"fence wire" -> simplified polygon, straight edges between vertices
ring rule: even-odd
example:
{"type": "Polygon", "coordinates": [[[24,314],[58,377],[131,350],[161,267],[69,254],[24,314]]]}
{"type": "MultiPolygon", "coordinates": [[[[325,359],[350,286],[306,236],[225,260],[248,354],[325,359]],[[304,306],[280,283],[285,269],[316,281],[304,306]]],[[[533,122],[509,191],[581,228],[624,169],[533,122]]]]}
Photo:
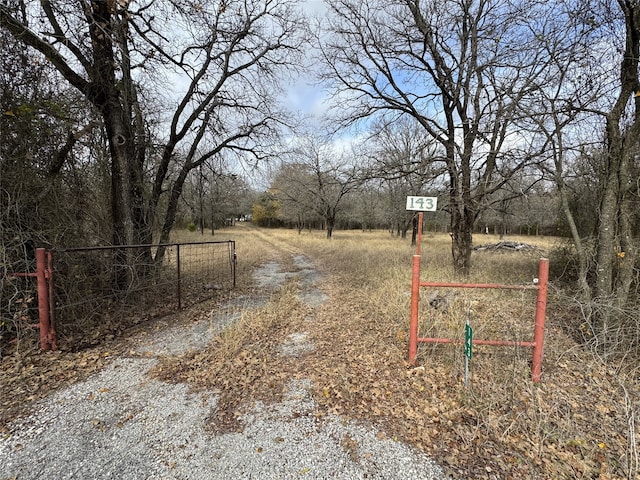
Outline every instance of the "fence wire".
{"type": "Polygon", "coordinates": [[[59,334],[66,336],[68,341],[74,345],[98,342],[98,336],[110,331],[118,333],[127,327],[207,300],[235,286],[235,241],[226,241],[116,247],[94,247],[55,250],[53,263],[54,275],[55,316],[59,334]],[[161,264],[155,261],[156,251],[161,247],[165,250],[161,264]]]}

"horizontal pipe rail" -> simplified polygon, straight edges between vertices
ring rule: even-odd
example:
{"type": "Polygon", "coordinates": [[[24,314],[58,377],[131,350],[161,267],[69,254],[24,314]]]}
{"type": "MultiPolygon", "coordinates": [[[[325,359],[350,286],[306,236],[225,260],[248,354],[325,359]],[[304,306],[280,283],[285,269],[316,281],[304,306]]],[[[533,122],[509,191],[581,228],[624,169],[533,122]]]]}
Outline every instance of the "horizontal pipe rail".
{"type": "Polygon", "coordinates": [[[235,240],[230,240],[228,241],[212,241],[190,242],[181,242],[157,244],[146,244],[124,245],[107,245],[88,247],[58,248],[54,249],[55,251],[62,252],[76,252],[100,250],[132,249],[143,248],[169,247],[181,245],[199,245],[222,244],[234,244],[235,240]]]}
{"type": "MultiPolygon", "coordinates": [[[[531,341],[519,341],[497,340],[489,340],[475,339],[472,341],[474,345],[509,346],[530,347],[536,346],[536,343],[531,341]]],[[[416,339],[418,343],[426,343],[461,344],[465,341],[461,339],[456,339],[432,337],[420,337],[416,339]]]]}
{"type": "Polygon", "coordinates": [[[538,281],[535,285],[513,284],[479,283],[429,282],[420,281],[420,255],[413,255],[412,276],[408,354],[410,364],[415,365],[417,358],[417,343],[463,343],[461,339],[418,337],[419,291],[420,287],[464,288],[477,289],[535,290],[537,290],[536,309],[534,327],[534,336],[533,341],[487,340],[473,340],[472,344],[482,345],[532,347],[533,351],[532,366],[532,378],[533,382],[539,382],[541,378],[542,361],[544,340],[544,331],[547,297],[549,260],[545,258],[540,259],[538,270],[538,281]]]}
{"type": "Polygon", "coordinates": [[[420,287],[441,287],[458,288],[481,289],[502,289],[525,290],[538,290],[538,285],[498,284],[484,284],[480,283],[476,284],[462,283],[431,282],[420,282],[420,287]]]}

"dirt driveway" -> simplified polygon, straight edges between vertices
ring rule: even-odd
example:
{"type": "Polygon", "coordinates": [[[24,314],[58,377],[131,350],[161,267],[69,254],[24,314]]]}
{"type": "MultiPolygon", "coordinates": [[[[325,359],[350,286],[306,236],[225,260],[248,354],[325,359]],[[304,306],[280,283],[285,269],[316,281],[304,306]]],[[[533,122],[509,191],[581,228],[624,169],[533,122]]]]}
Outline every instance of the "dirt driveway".
{"type": "Polygon", "coordinates": [[[209,424],[220,406],[220,391],[193,389],[184,383],[162,381],[150,373],[161,361],[204,349],[216,335],[254,309],[263,308],[282,288],[295,288],[295,298],[307,309],[304,320],[279,343],[278,358],[299,361],[319,347],[310,339],[305,326],[313,326],[315,313],[331,302],[330,295],[322,289],[327,276],[317,270],[312,259],[297,252],[286,252],[287,261],[268,260],[252,273],[256,294],[236,298],[208,314],[182,325],[173,325],[168,321],[156,332],[137,335],[129,340],[123,352],[112,356],[98,372],[38,401],[29,415],[9,424],[0,438],[0,479],[228,479],[232,478],[287,479],[291,478],[386,479],[406,478],[423,479],[445,478],[441,469],[425,455],[367,424],[344,419],[333,413],[319,415],[314,393],[317,389],[303,371],[286,380],[277,400],[269,402],[248,397],[237,402],[236,419],[241,428],[227,431],[212,429],[209,424]]]}

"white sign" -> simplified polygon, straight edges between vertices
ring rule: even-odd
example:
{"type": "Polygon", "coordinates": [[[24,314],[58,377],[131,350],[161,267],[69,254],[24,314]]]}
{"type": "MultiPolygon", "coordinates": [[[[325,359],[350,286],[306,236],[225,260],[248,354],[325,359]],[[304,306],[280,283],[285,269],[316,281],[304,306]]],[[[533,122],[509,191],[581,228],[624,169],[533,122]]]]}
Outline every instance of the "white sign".
{"type": "Polygon", "coordinates": [[[408,196],[406,203],[406,210],[421,211],[436,211],[437,205],[437,197],[408,196]]]}

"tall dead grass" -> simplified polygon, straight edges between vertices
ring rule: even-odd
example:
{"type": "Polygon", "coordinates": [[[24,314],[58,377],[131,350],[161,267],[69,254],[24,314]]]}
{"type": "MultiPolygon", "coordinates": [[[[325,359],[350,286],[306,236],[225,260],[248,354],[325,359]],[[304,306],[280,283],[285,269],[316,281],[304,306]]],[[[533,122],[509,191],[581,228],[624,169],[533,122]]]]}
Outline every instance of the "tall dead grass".
{"type": "MultiPolygon", "coordinates": [[[[503,468],[524,472],[532,478],[637,478],[638,466],[635,419],[639,411],[638,379],[600,361],[566,334],[564,305],[553,302],[563,296],[551,294],[549,303],[542,385],[535,385],[530,381],[531,349],[518,347],[476,347],[471,364],[471,386],[467,390],[462,383],[464,356],[462,345],[420,345],[419,361],[424,367],[436,366],[436,372],[445,372],[449,379],[440,381],[450,386],[444,394],[450,399],[458,399],[457,408],[472,412],[467,419],[452,427],[456,438],[477,454],[479,445],[488,442],[487,451],[503,449],[503,468]]],[[[354,302],[352,308],[359,318],[369,318],[370,332],[376,332],[379,350],[393,351],[404,357],[409,308],[410,266],[414,250],[409,244],[382,232],[338,232],[331,242],[313,233],[290,237],[288,241],[309,254],[335,275],[340,286],[354,302]]],[[[430,291],[421,289],[420,336],[438,336],[461,339],[467,318],[474,328],[474,338],[516,340],[532,340],[535,310],[535,291],[446,290],[430,291]],[[427,300],[435,294],[447,300],[443,308],[432,308],[427,300]]],[[[537,275],[539,254],[476,252],[473,256],[473,266],[469,282],[530,284],[537,275]]],[[[422,248],[422,280],[458,281],[450,265],[450,238],[446,235],[426,235],[422,248]]],[[[534,244],[544,250],[552,248],[557,239],[524,237],[512,239],[534,244]]],[[[478,243],[497,242],[498,238],[479,236],[478,243]]],[[[447,405],[447,397],[434,401],[447,405]]],[[[499,469],[502,462],[496,461],[493,468],[499,469]]],[[[291,233],[277,232],[283,237],[291,233]]]]}
{"type": "MultiPolygon", "coordinates": [[[[315,311],[313,324],[306,324],[317,350],[292,364],[262,352],[265,364],[276,365],[274,372],[311,376],[316,386],[320,403],[329,411],[378,423],[390,433],[434,455],[455,478],[637,478],[638,466],[636,418],[639,411],[639,381],[602,362],[565,333],[568,312],[553,293],[549,299],[542,384],[533,384],[530,379],[531,350],[519,347],[474,347],[469,388],[462,381],[464,353],[461,345],[420,345],[418,369],[406,363],[412,257],[415,251],[408,243],[384,232],[335,232],[333,239],[327,240],[322,232],[297,232],[285,230],[260,230],[245,226],[224,231],[237,241],[240,263],[247,274],[256,266],[273,258],[286,263],[289,255],[304,252],[326,275],[322,288],[331,296],[329,302],[315,311]]],[[[466,319],[474,327],[474,338],[517,340],[530,340],[533,336],[535,291],[421,290],[420,336],[438,336],[462,339],[466,319]],[[427,301],[433,295],[446,299],[435,308],[427,301]]],[[[537,274],[538,254],[475,252],[469,282],[530,284],[537,274]]],[[[426,233],[422,251],[422,280],[459,281],[450,267],[450,237],[426,233]]],[[[285,301],[275,309],[282,318],[290,315],[292,322],[274,329],[281,332],[300,327],[301,312],[285,301]]],[[[251,339],[232,332],[225,333],[234,345],[252,345],[251,339]]],[[[522,240],[548,250],[555,240],[528,237],[522,240]]],[[[260,325],[274,313],[260,312],[249,320],[260,325]]],[[[479,244],[498,240],[481,236],[479,244]]],[[[224,371],[233,384],[233,368],[224,371]]]]}

